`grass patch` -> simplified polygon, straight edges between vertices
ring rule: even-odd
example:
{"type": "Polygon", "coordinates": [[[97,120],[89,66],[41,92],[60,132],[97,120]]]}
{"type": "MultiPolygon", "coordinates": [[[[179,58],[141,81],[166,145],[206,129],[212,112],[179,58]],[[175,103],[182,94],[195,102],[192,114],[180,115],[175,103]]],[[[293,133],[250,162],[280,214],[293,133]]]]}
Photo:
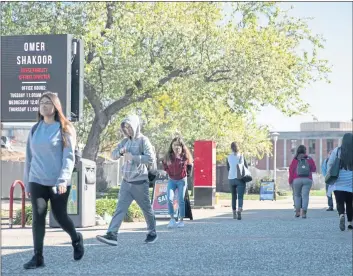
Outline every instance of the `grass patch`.
{"type": "Polygon", "coordinates": [[[8,218],[9,216],[9,211],[7,210],[1,210],[1,217],[4,218],[8,218]]]}
{"type": "Polygon", "coordinates": [[[320,190],[311,190],[310,192],[310,196],[326,196],[326,190],[324,189],[320,190]]]}

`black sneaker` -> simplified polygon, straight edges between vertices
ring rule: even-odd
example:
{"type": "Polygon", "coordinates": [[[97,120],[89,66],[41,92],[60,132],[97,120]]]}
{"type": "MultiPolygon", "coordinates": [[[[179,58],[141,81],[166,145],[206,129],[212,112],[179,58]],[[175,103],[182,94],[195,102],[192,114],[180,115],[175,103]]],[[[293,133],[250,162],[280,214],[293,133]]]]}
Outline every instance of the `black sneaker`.
{"type": "Polygon", "coordinates": [[[144,242],[147,244],[147,243],[150,244],[151,244],[155,243],[158,239],[158,238],[157,234],[151,235],[152,234],[148,234],[144,242]]]}
{"type": "Polygon", "coordinates": [[[42,255],[39,255],[37,254],[33,256],[31,260],[23,265],[24,269],[34,269],[38,268],[43,267],[45,266],[44,261],[44,259],[42,255]]]}
{"type": "Polygon", "coordinates": [[[72,246],[73,246],[74,250],[73,257],[74,255],[74,260],[79,260],[83,257],[84,253],[83,237],[81,233],[77,233],[79,240],[75,242],[72,242],[72,246]]]}
{"type": "Polygon", "coordinates": [[[117,235],[111,232],[106,233],[108,234],[101,236],[103,235],[98,235],[96,236],[97,240],[106,244],[110,245],[117,246],[117,235]]]}
{"type": "Polygon", "coordinates": [[[329,207],[326,211],[334,211],[333,207],[329,207]]]}
{"type": "Polygon", "coordinates": [[[242,218],[241,211],[237,211],[237,220],[241,220],[242,218]]]}
{"type": "Polygon", "coordinates": [[[346,227],[350,230],[353,230],[353,226],[352,225],[348,225],[348,227],[346,227]]]}
{"type": "Polygon", "coordinates": [[[341,231],[345,231],[345,219],[344,215],[341,215],[340,218],[340,222],[339,220],[340,224],[339,222],[339,227],[341,231]]]}

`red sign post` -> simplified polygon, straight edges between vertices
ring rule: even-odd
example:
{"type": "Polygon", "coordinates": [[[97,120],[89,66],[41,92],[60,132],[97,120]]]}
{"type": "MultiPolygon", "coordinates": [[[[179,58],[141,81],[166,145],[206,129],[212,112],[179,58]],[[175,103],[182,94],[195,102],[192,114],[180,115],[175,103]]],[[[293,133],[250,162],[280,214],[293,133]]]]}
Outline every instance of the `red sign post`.
{"type": "Polygon", "coordinates": [[[194,145],[194,204],[196,206],[206,206],[210,207],[214,206],[215,202],[216,184],[216,143],[213,141],[203,141],[195,141],[194,145]]]}

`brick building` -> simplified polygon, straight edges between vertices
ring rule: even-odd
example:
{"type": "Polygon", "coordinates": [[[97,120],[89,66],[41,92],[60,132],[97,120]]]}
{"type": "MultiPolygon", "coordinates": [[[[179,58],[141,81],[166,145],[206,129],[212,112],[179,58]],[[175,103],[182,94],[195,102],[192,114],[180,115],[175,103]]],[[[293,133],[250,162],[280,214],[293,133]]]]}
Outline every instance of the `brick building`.
{"type": "MultiPolygon", "coordinates": [[[[276,168],[288,168],[296,152],[297,147],[300,145],[305,145],[307,149],[307,153],[314,159],[317,167],[317,172],[321,172],[321,164],[326,157],[328,152],[329,151],[340,145],[343,135],[348,132],[352,132],[352,122],[309,122],[300,124],[300,131],[294,132],[279,132],[279,135],[277,143],[277,153],[276,168]]],[[[266,156],[262,159],[257,161],[256,168],[263,170],[273,170],[274,161],[273,156],[273,147],[271,156],[266,156]]]]}

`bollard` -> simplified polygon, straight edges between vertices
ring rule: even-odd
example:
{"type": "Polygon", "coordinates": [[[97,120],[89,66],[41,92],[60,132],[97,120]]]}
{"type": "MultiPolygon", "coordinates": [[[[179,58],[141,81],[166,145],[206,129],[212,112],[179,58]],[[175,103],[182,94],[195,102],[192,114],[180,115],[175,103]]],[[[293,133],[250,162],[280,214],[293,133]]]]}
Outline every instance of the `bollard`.
{"type": "Polygon", "coordinates": [[[219,199],[219,193],[216,193],[215,196],[215,204],[218,205],[219,199]]]}

